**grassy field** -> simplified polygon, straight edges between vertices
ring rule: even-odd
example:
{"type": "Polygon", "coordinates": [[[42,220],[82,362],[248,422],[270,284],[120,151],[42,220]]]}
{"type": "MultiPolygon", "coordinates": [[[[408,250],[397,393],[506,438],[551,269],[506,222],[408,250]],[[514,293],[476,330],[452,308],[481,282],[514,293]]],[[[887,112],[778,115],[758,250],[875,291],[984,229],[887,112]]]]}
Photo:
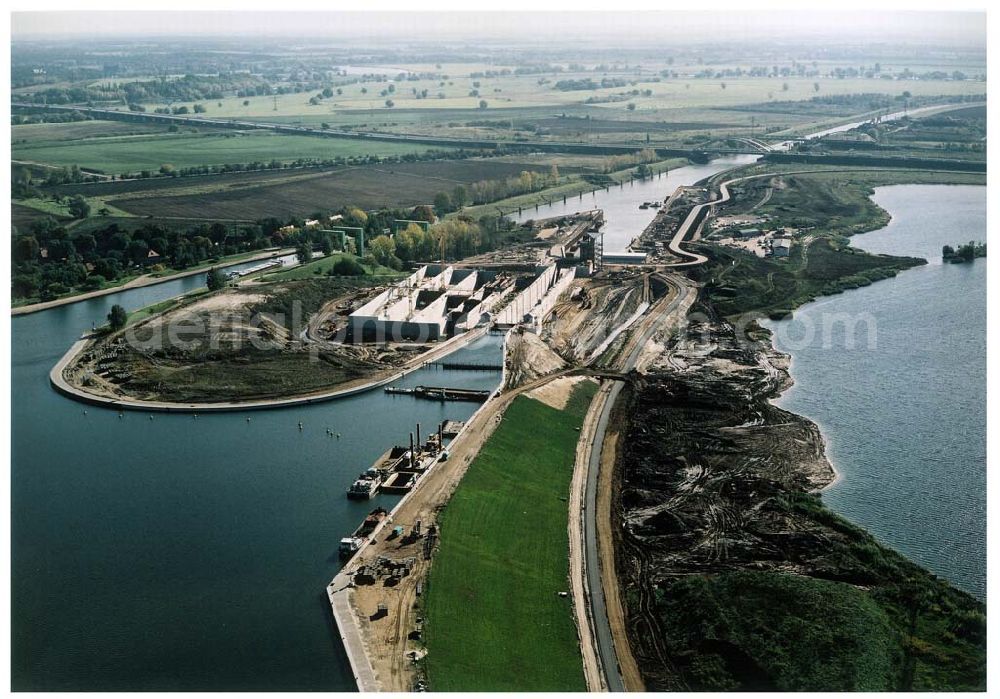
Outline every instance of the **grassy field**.
{"type": "Polygon", "coordinates": [[[557,410],[531,398],[518,397],[504,415],[503,421],[473,462],[443,515],[441,546],[431,570],[426,601],[427,677],[433,691],[586,691],[570,600],[556,594],[568,589],[567,500],[579,427],[596,388],[590,381],[578,385],[565,410],[557,410]]]}
{"type": "MultiPolygon", "coordinates": [[[[438,192],[452,192],[456,185],[468,185],[478,180],[511,178],[527,168],[547,173],[548,167],[542,164],[531,165],[494,159],[452,160],[336,168],[331,170],[274,172],[257,176],[209,177],[159,181],[139,192],[127,185],[124,195],[102,194],[102,199],[131,214],[144,216],[234,219],[252,220],[267,216],[285,217],[310,215],[319,208],[336,208],[346,205],[355,205],[366,209],[400,207],[431,203],[438,192]]],[[[94,191],[112,192],[114,185],[95,185],[94,191]]]]}
{"type": "Polygon", "coordinates": [[[96,138],[154,134],[164,134],[168,131],[166,126],[133,123],[128,122],[97,120],[74,122],[29,124],[11,126],[11,145],[25,145],[57,141],[69,141],[96,138]]]}
{"type": "MultiPolygon", "coordinates": [[[[339,260],[348,257],[355,259],[360,263],[360,259],[354,255],[342,253],[334,253],[328,256],[316,259],[304,265],[298,265],[292,268],[266,274],[261,277],[264,281],[281,281],[309,279],[321,275],[327,274],[339,260]]],[[[395,278],[403,275],[390,268],[379,265],[372,267],[361,264],[369,277],[374,276],[395,278]]]]}
{"type": "MultiPolygon", "coordinates": [[[[460,110],[488,115],[498,109],[556,108],[578,104],[591,97],[606,99],[632,89],[651,90],[653,94],[634,98],[637,112],[684,108],[723,108],[774,99],[807,99],[817,94],[846,94],[869,92],[901,92],[898,83],[873,79],[784,78],[665,79],[655,82],[651,73],[636,77],[634,73],[609,71],[606,76],[623,78],[631,82],[627,86],[565,91],[554,88],[554,80],[540,85],[536,75],[514,75],[472,79],[467,75],[449,75],[447,80],[426,79],[399,83],[391,94],[380,95],[389,83],[372,81],[342,86],[342,92],[315,105],[308,103],[313,94],[293,94],[278,96],[277,106],[271,96],[229,97],[207,104],[207,116],[227,118],[254,118],[265,120],[281,117],[321,118],[331,123],[342,112],[360,112],[373,117],[386,118],[400,110],[460,110]],[[481,98],[488,102],[488,109],[478,109],[481,98]],[[418,98],[414,92],[428,91],[428,98],[418,98]],[[392,99],[394,107],[386,108],[385,99],[392,99]],[[816,81],[820,86],[818,93],[813,86],[816,81]],[[475,89],[479,95],[469,95],[475,89]]],[[[985,92],[984,83],[927,80],[907,82],[906,89],[915,95],[973,94],[985,92]]],[[[612,115],[626,112],[627,102],[600,103],[600,107],[612,115]]],[[[563,72],[557,79],[595,78],[595,74],[563,72]]]]}
{"type": "Polygon", "coordinates": [[[12,144],[12,159],[63,166],[77,165],[110,173],[129,173],[145,170],[157,170],[165,163],[177,168],[277,160],[287,162],[303,158],[326,159],[372,155],[387,156],[423,152],[430,148],[417,144],[404,144],[265,132],[243,132],[229,131],[199,134],[183,133],[93,139],[65,140],[12,144]]]}
{"type": "Polygon", "coordinates": [[[825,557],[837,569],[824,571],[831,577],[735,570],[677,578],[658,589],[655,604],[668,653],[677,660],[673,670],[682,673],[693,691],[984,691],[986,678],[986,610],[982,604],[879,543],[871,535],[824,507],[818,496],[788,493],[774,505],[806,516],[835,534],[809,553],[825,557]]]}

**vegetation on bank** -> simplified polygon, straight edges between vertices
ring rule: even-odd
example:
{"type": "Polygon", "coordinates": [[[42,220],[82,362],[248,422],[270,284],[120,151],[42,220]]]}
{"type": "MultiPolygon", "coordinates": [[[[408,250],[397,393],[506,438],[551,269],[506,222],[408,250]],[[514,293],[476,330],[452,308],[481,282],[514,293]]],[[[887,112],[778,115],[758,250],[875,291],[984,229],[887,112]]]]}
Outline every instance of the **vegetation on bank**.
{"type": "Polygon", "coordinates": [[[566,178],[565,182],[530,193],[502,199],[486,204],[466,207],[461,213],[468,216],[495,215],[501,212],[508,214],[514,213],[519,208],[526,210],[537,206],[549,204],[564,198],[576,197],[610,186],[636,179],[642,179],[657,176],[670,170],[690,164],[686,158],[672,158],[653,162],[639,162],[638,166],[606,171],[596,175],[586,175],[566,178]]]}
{"type": "Polygon", "coordinates": [[[945,262],[955,263],[970,262],[977,258],[986,257],[987,251],[987,247],[986,243],[971,241],[963,245],[959,245],[957,249],[947,245],[943,246],[942,251],[942,257],[945,262]]]}
{"type": "MultiPolygon", "coordinates": [[[[109,321],[105,341],[114,341],[123,327],[136,339],[122,347],[114,362],[114,389],[118,395],[170,402],[209,402],[282,398],[323,390],[369,375],[411,355],[405,352],[384,361],[370,357],[365,349],[337,351],[328,348],[312,351],[296,342],[311,316],[327,302],[362,292],[374,283],[373,277],[348,278],[325,275],[302,280],[280,281],[241,289],[212,292],[203,289],[126,314],[121,307],[109,321]],[[164,321],[178,320],[176,338],[164,329],[164,321]],[[211,307],[215,298],[228,308],[223,314],[211,307]]],[[[83,378],[83,388],[105,390],[109,387],[89,383],[83,378]]]]}
{"type": "Polygon", "coordinates": [[[704,265],[690,269],[689,276],[705,284],[705,292],[722,315],[732,317],[747,313],[757,313],[777,318],[783,317],[796,308],[820,296],[840,293],[848,289],[869,285],[875,281],[894,276],[901,270],[927,263],[920,258],[873,255],[850,246],[848,238],[819,236],[793,246],[789,257],[783,259],[763,258],[731,248],[716,246],[704,246],[699,250],[709,258],[704,265]]]}
{"type": "Polygon", "coordinates": [[[656,614],[676,670],[693,691],[984,691],[986,676],[986,607],[878,542],[871,535],[828,510],[816,495],[787,493],[772,505],[805,517],[837,534],[823,539],[813,554],[823,562],[811,576],[735,569],[712,574],[680,577],[661,584],[656,593],[656,614]]]}
{"type": "Polygon", "coordinates": [[[441,544],[431,569],[425,600],[426,671],[429,687],[435,691],[586,691],[571,598],[559,594],[568,590],[567,533],[567,501],[579,428],[597,386],[589,381],[577,385],[566,408],[561,411],[526,396],[517,397],[505,413],[503,421],[476,457],[441,517],[441,544]]]}
{"type": "Polygon", "coordinates": [[[766,199],[751,212],[767,221],[760,226],[768,230],[791,229],[793,243],[788,258],[758,257],[750,252],[718,245],[703,245],[698,249],[709,258],[706,264],[691,269],[688,274],[705,283],[705,292],[721,315],[731,317],[746,313],[783,317],[799,306],[820,296],[834,294],[893,276],[902,270],[927,263],[921,258],[871,254],[851,246],[849,236],[883,227],[889,222],[889,215],[871,199],[872,186],[910,182],[913,178],[923,182],[948,182],[952,176],[942,172],[923,178],[915,174],[874,170],[857,172],[829,170],[818,173],[783,175],[741,182],[732,189],[734,197],[722,213],[735,215],[766,199]]]}

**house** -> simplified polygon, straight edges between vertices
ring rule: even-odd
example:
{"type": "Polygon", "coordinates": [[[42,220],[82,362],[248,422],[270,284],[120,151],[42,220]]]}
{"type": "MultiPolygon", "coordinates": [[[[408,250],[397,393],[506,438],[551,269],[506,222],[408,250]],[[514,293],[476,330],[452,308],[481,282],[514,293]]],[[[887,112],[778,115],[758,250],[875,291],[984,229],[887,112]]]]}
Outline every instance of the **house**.
{"type": "Polygon", "coordinates": [[[760,229],[754,228],[748,228],[744,229],[739,229],[735,237],[746,239],[756,237],[762,234],[761,233],[760,229]]]}
{"type": "Polygon", "coordinates": [[[778,238],[773,240],[772,245],[772,253],[774,257],[788,257],[790,252],[791,244],[791,240],[786,238],[778,238]]]}
{"type": "Polygon", "coordinates": [[[160,253],[150,247],[143,262],[144,265],[152,265],[160,263],[162,261],[162,257],[160,253]]]}

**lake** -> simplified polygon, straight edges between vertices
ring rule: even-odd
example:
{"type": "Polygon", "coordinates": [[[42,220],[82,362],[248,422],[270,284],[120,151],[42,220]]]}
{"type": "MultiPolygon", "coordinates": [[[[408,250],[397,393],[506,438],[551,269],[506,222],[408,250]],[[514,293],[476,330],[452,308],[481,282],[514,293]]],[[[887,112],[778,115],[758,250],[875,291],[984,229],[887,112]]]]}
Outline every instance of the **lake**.
{"type": "Polygon", "coordinates": [[[986,258],[967,264],[943,264],[941,246],[986,239],[986,188],[976,186],[904,185],[878,188],[873,200],[893,215],[887,227],[851,238],[853,245],[873,253],[920,256],[930,264],[900,273],[897,277],[816,301],[797,310],[793,319],[766,323],[775,333],[775,346],[792,354],[791,372],[796,384],[775,402],[783,408],[807,416],[821,426],[830,459],[841,477],[823,493],[824,501],[836,511],[872,532],[878,539],[979,598],[986,598],[986,258]],[[851,348],[846,323],[832,323],[832,333],[822,333],[823,319],[854,318],[854,344],[851,348]],[[866,327],[874,328],[870,343],[866,327]]]}

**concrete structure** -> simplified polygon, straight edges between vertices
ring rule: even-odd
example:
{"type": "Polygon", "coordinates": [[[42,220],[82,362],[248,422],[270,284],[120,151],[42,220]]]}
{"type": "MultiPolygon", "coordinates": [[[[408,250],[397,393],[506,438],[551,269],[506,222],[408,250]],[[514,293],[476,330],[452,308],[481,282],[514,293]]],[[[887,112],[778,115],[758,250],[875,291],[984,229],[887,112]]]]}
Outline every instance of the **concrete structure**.
{"type": "Polygon", "coordinates": [[[788,257],[790,252],[791,244],[792,244],[790,239],[782,238],[773,239],[772,246],[772,253],[774,257],[788,257]]]}
{"type": "Polygon", "coordinates": [[[602,259],[603,264],[614,265],[622,265],[643,264],[647,262],[648,257],[648,253],[642,252],[604,252],[602,259]]]}
{"type": "Polygon", "coordinates": [[[428,265],[419,269],[408,278],[384,291],[350,314],[348,321],[348,335],[352,341],[436,341],[473,328],[485,320],[483,316],[509,284],[509,278],[494,271],[460,269],[450,266],[428,265]]]}
{"type": "Polygon", "coordinates": [[[346,251],[346,237],[350,236],[355,240],[355,254],[359,257],[363,257],[365,253],[365,233],[363,228],[335,225],[337,226],[331,226],[329,230],[338,236],[338,241],[341,250],[346,251]]]}

